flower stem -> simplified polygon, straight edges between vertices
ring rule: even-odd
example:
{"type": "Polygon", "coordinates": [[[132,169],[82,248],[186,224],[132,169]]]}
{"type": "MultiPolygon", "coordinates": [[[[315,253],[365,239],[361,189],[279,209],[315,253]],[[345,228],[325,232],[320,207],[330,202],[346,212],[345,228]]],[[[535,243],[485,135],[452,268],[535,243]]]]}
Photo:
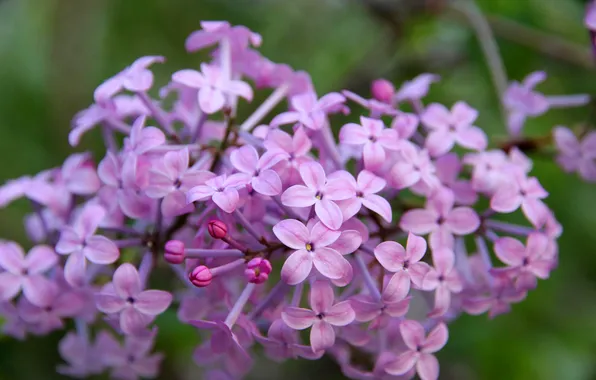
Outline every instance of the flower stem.
{"type": "Polygon", "coordinates": [[[252,225],[240,211],[236,210],[233,213],[236,218],[238,221],[249,234],[255,238],[258,242],[262,244],[263,242],[263,237],[256,231],[252,225]]]}
{"type": "Polygon", "coordinates": [[[252,311],[248,316],[249,319],[253,320],[259,317],[264,310],[273,303],[277,301],[281,297],[290,289],[283,281],[279,281],[271,290],[265,299],[262,300],[252,311]]]}
{"type": "Polygon", "coordinates": [[[244,253],[240,250],[236,249],[208,249],[192,248],[188,248],[184,250],[185,256],[189,258],[239,258],[244,257],[244,253]]]}
{"type": "Polygon", "coordinates": [[[381,294],[376,284],[374,279],[372,278],[368,269],[362,258],[359,254],[353,254],[354,258],[357,265],[360,270],[364,282],[370,294],[377,302],[381,301],[381,294]]]}
{"type": "Polygon", "coordinates": [[[231,329],[237,320],[247,302],[255,288],[256,284],[252,283],[248,283],[242,292],[234,305],[230,311],[224,322],[227,326],[231,329]]]}
{"type": "Polygon", "coordinates": [[[263,103],[240,125],[239,129],[242,131],[246,131],[251,132],[264,117],[276,106],[287,95],[289,88],[288,84],[283,84],[274,90],[263,103]]]}

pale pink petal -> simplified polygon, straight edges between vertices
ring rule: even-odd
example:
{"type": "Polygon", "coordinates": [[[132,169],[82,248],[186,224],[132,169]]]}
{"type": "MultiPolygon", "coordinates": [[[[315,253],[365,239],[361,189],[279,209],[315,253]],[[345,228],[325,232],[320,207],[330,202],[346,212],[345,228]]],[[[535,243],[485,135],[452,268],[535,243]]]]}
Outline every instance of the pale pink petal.
{"type": "MultiPolygon", "coordinates": [[[[343,200],[348,199],[354,197],[356,192],[350,180],[337,176],[329,179],[324,189],[324,198],[335,201],[336,200],[343,200]]],[[[350,174],[346,172],[342,172],[347,175],[350,174]]],[[[336,172],[332,174],[341,173],[341,172],[336,172]]]]}
{"type": "Polygon", "coordinates": [[[317,222],[312,228],[310,232],[309,242],[313,244],[316,248],[325,247],[331,244],[337,240],[341,236],[341,232],[336,230],[332,230],[328,228],[321,222],[317,222]]]}
{"type": "Polygon", "coordinates": [[[426,234],[436,229],[438,225],[437,226],[437,221],[439,216],[434,212],[424,209],[413,209],[415,210],[410,210],[404,213],[400,221],[400,226],[403,230],[417,234],[426,234]]]}
{"type": "Polygon", "coordinates": [[[386,149],[397,151],[401,149],[402,143],[400,139],[397,131],[392,129],[386,129],[381,132],[381,136],[377,140],[380,145],[381,145],[386,149]]]}
{"type": "Polygon", "coordinates": [[[435,294],[434,309],[427,315],[431,318],[434,318],[442,316],[448,311],[451,301],[451,293],[445,286],[439,285],[436,289],[435,294]]]}
{"type": "Polygon", "coordinates": [[[358,295],[350,298],[351,306],[355,313],[355,319],[359,322],[368,322],[372,320],[381,314],[381,308],[383,305],[377,302],[373,302],[368,296],[358,295]]]}
{"type": "Polygon", "coordinates": [[[339,138],[340,142],[344,144],[356,145],[360,145],[364,144],[368,141],[369,135],[367,131],[361,126],[357,124],[353,123],[348,123],[342,127],[340,131],[339,138]]]}
{"type": "Polygon", "coordinates": [[[226,86],[225,90],[231,94],[239,96],[244,98],[249,101],[251,101],[253,97],[253,91],[251,87],[246,83],[242,81],[236,80],[231,80],[226,86]]]}
{"type": "Polygon", "coordinates": [[[297,249],[304,249],[310,238],[310,233],[307,228],[299,221],[292,219],[286,219],[277,223],[273,228],[273,232],[278,239],[285,245],[290,248],[297,249]]]}
{"type": "Polygon", "coordinates": [[[320,190],[324,187],[326,180],[326,175],[324,170],[322,166],[317,162],[308,162],[301,165],[299,169],[300,175],[306,186],[312,189],[316,190],[320,190]]]}
{"type": "Polygon", "coordinates": [[[382,178],[377,176],[371,172],[364,170],[358,174],[357,181],[358,186],[360,191],[361,191],[365,194],[374,194],[379,192],[384,189],[386,185],[386,181],[382,178]]]}
{"type": "Polygon", "coordinates": [[[331,324],[335,326],[345,326],[351,323],[355,318],[355,314],[353,309],[352,309],[350,301],[344,301],[336,304],[329,308],[324,311],[325,315],[325,320],[331,324]]]}
{"type": "Polygon", "coordinates": [[[172,301],[172,295],[166,291],[156,290],[146,290],[138,294],[135,299],[134,307],[141,312],[145,314],[152,315],[157,315],[162,313],[168,308],[172,301]]]}
{"type": "Polygon", "coordinates": [[[554,140],[558,150],[567,154],[577,154],[580,150],[580,144],[577,138],[573,132],[569,129],[565,127],[555,127],[553,131],[554,140]]]}
{"type": "Polygon", "coordinates": [[[18,294],[21,289],[22,283],[21,276],[16,275],[9,272],[2,272],[0,275],[0,300],[4,301],[9,300],[13,298],[18,294]]]}
{"type": "Polygon", "coordinates": [[[333,304],[335,297],[333,290],[331,286],[328,281],[319,280],[314,282],[312,285],[309,296],[310,305],[313,311],[317,314],[326,314],[327,311],[333,304]]]}
{"type": "Polygon", "coordinates": [[[313,311],[308,309],[293,307],[286,307],[281,314],[282,318],[286,325],[295,330],[302,330],[312,326],[316,318],[316,313],[313,311]]]}
{"type": "Polygon", "coordinates": [[[149,316],[138,311],[132,307],[128,307],[123,310],[120,314],[120,327],[125,334],[140,335],[148,324],[152,321],[153,317],[149,316]]]}
{"type": "Polygon", "coordinates": [[[299,120],[300,116],[301,115],[297,112],[285,112],[278,115],[273,118],[270,124],[272,127],[276,127],[276,126],[295,123],[299,120]]]}
{"type": "Polygon", "coordinates": [[[141,281],[136,268],[129,263],[124,263],[117,268],[113,276],[113,283],[114,289],[118,296],[124,299],[131,297],[135,297],[141,292],[141,281]]]}
{"type": "Polygon", "coordinates": [[[547,207],[541,200],[537,199],[529,199],[527,198],[522,202],[521,207],[522,211],[527,218],[534,226],[538,227],[543,225],[549,215],[549,211],[547,207]]]}
{"type": "Polygon", "coordinates": [[[541,279],[547,279],[549,276],[551,271],[554,267],[554,262],[551,260],[537,260],[532,262],[528,269],[532,274],[541,279]]]}
{"type": "Polygon", "coordinates": [[[104,218],[106,214],[106,209],[98,204],[87,203],[82,210],[76,221],[75,220],[74,228],[78,234],[82,237],[87,237],[93,235],[100,223],[104,218]]]}
{"type": "Polygon", "coordinates": [[[412,262],[416,262],[420,261],[426,252],[427,248],[427,244],[425,239],[412,233],[409,232],[406,247],[406,252],[408,257],[412,262]]]}
{"type": "Polygon", "coordinates": [[[351,265],[341,254],[334,250],[327,247],[320,248],[316,248],[312,260],[317,270],[324,276],[331,279],[341,279],[350,269],[351,265]]]}
{"type": "Polygon", "coordinates": [[[447,224],[452,233],[460,235],[464,235],[469,234],[477,230],[480,225],[480,220],[478,216],[474,210],[470,208],[466,207],[459,207],[452,210],[447,216],[445,220],[445,224],[447,224]]]}
{"type": "Polygon", "coordinates": [[[172,76],[173,81],[184,85],[193,88],[199,88],[205,85],[205,79],[203,75],[198,71],[189,69],[186,69],[175,72],[172,76]]]}
{"type": "Polygon", "coordinates": [[[392,168],[390,174],[390,181],[391,185],[398,189],[402,189],[410,187],[416,184],[420,181],[421,177],[420,171],[414,169],[412,164],[405,162],[401,161],[394,164],[392,168]]]}
{"type": "Polygon", "coordinates": [[[454,242],[454,237],[449,228],[444,225],[430,233],[429,238],[430,247],[433,249],[448,248],[450,249],[453,248],[454,242]]]}
{"type": "Polygon", "coordinates": [[[120,254],[118,248],[114,242],[103,236],[95,235],[90,237],[86,241],[86,245],[82,251],[86,258],[90,261],[97,264],[110,264],[117,260],[120,254]]]}
{"type": "Polygon", "coordinates": [[[415,351],[406,351],[398,356],[395,360],[386,365],[385,370],[388,374],[396,376],[404,375],[413,368],[418,360],[420,354],[415,351]]]}
{"type": "Polygon", "coordinates": [[[362,236],[360,232],[356,230],[344,230],[336,241],[327,246],[333,249],[344,255],[352,253],[359,248],[363,241],[362,236]]]}
{"type": "MultiPolygon", "coordinates": [[[[81,249],[83,241],[80,235],[72,228],[68,226],[64,226],[62,230],[60,235],[60,239],[56,245],[56,251],[61,254],[67,254],[81,249]]],[[[3,266],[1,262],[0,261],[0,266],[3,266]]]]}
{"type": "Polygon", "coordinates": [[[404,342],[408,348],[415,351],[424,344],[425,336],[425,331],[423,326],[419,322],[412,320],[406,320],[400,323],[399,328],[404,342]]]}
{"type": "Polygon", "coordinates": [[[282,185],[281,180],[279,176],[275,171],[271,170],[264,170],[258,176],[253,178],[252,182],[252,186],[255,191],[261,194],[268,196],[274,196],[279,194],[282,190],[282,185]]]}
{"type": "Polygon", "coordinates": [[[363,150],[363,157],[365,168],[369,170],[376,170],[380,168],[385,162],[386,154],[384,149],[380,143],[374,143],[369,141],[364,145],[363,150]]]}
{"type": "Polygon", "coordinates": [[[437,103],[432,103],[426,107],[425,111],[421,114],[421,121],[428,127],[432,129],[443,129],[451,123],[451,116],[450,112],[444,105],[437,103]]]}
{"type": "Polygon", "coordinates": [[[385,219],[389,224],[392,220],[392,212],[391,207],[388,201],[384,198],[378,195],[374,194],[369,194],[362,199],[362,204],[367,208],[375,212],[385,219]]]}
{"type": "Polygon", "coordinates": [[[109,314],[113,313],[117,313],[121,311],[125,308],[127,304],[125,300],[118,296],[114,294],[106,293],[100,293],[95,295],[96,305],[99,311],[109,314]]]}
{"type": "Polygon", "coordinates": [[[288,285],[295,285],[304,281],[308,276],[312,270],[313,260],[311,253],[303,249],[293,252],[286,260],[281,271],[281,277],[288,285]]]}
{"type": "Polygon", "coordinates": [[[208,199],[212,197],[216,190],[209,186],[204,185],[200,185],[192,188],[188,191],[187,196],[187,200],[190,204],[190,202],[199,201],[203,201],[208,199]]]}
{"type": "Polygon", "coordinates": [[[469,106],[466,102],[460,101],[453,105],[451,112],[451,118],[453,123],[455,127],[465,127],[470,125],[477,119],[478,115],[478,111],[469,106]]]}
{"type": "Polygon", "coordinates": [[[235,211],[238,205],[240,199],[238,191],[234,188],[227,188],[223,191],[214,193],[212,197],[213,202],[222,210],[227,213],[231,213],[235,211]]]}
{"type": "Polygon", "coordinates": [[[232,164],[238,171],[252,175],[256,170],[259,158],[256,149],[250,145],[246,145],[233,151],[230,155],[230,161],[232,164]]]}
{"type": "Polygon", "coordinates": [[[487,148],[488,140],[486,134],[478,127],[473,126],[460,131],[456,136],[456,140],[459,145],[466,148],[476,150],[483,150],[487,148]]]}
{"type": "Polygon", "coordinates": [[[383,290],[382,296],[383,302],[388,303],[393,303],[404,299],[408,295],[410,288],[410,276],[404,271],[399,271],[393,275],[383,290]]]}
{"type": "Polygon", "coordinates": [[[436,131],[430,132],[425,142],[425,147],[428,151],[430,155],[434,157],[442,155],[448,152],[452,149],[455,142],[454,135],[448,131],[444,130],[436,131]]]}
{"type": "Polygon", "coordinates": [[[416,368],[421,380],[437,380],[439,375],[439,363],[435,356],[430,354],[422,353],[416,365],[416,368]]]}
{"type": "Polygon", "coordinates": [[[209,86],[204,86],[199,90],[198,95],[198,99],[201,110],[208,114],[212,114],[222,109],[225,103],[225,98],[222,92],[209,86]]]}
{"type": "Polygon", "coordinates": [[[83,286],[86,273],[86,260],[84,255],[80,252],[73,252],[68,258],[65,264],[64,273],[65,278],[70,285],[75,286],[83,286]]]}
{"type": "Polygon", "coordinates": [[[509,237],[502,237],[496,241],[494,245],[494,249],[495,253],[500,260],[504,263],[511,266],[517,266],[521,265],[524,259],[525,255],[525,248],[523,244],[519,241],[513,238],[509,237]]]}
{"type": "Polygon", "coordinates": [[[282,194],[281,199],[282,203],[287,206],[292,207],[305,207],[312,206],[316,201],[315,194],[316,196],[316,190],[302,185],[294,185],[289,188],[282,194]]]}
{"type": "Polygon", "coordinates": [[[313,352],[317,352],[332,347],[335,341],[335,333],[332,326],[328,323],[324,321],[316,320],[311,328],[310,337],[310,342],[313,352]]]}
{"type": "Polygon", "coordinates": [[[325,198],[315,203],[315,212],[323,224],[329,228],[336,230],[340,228],[343,222],[343,215],[338,205],[334,202],[325,198]]]}
{"type": "Polygon", "coordinates": [[[21,274],[22,270],[26,268],[27,264],[22,248],[18,244],[10,242],[11,243],[6,243],[0,244],[0,267],[4,268],[5,270],[14,274],[21,274]]]}
{"type": "Polygon", "coordinates": [[[519,208],[523,200],[516,186],[508,185],[502,185],[496,192],[491,199],[490,204],[492,209],[498,212],[505,213],[509,213],[514,211],[519,208]]]}
{"type": "Polygon", "coordinates": [[[396,242],[392,241],[381,242],[374,250],[375,257],[383,267],[387,270],[391,272],[397,272],[403,268],[403,262],[405,255],[405,250],[402,245],[396,242]]]}

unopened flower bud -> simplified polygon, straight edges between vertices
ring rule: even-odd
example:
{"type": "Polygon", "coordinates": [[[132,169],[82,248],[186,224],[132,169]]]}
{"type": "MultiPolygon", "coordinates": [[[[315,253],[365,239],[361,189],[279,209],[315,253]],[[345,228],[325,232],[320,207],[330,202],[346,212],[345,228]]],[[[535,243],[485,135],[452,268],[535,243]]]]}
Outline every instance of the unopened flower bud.
{"type": "Polygon", "coordinates": [[[182,241],[176,240],[171,240],[165,243],[165,252],[164,257],[167,262],[173,264],[180,264],[184,261],[185,257],[184,250],[186,245],[182,241]]]}
{"type": "Polygon", "coordinates": [[[386,103],[390,103],[395,93],[395,89],[392,83],[384,79],[378,79],[373,81],[371,87],[371,91],[373,98],[379,101],[386,103]]]}
{"type": "Polygon", "coordinates": [[[213,278],[213,276],[210,269],[204,265],[200,265],[193,269],[189,275],[189,279],[194,286],[200,287],[204,287],[209,286],[213,278]]]}
{"type": "Polygon", "coordinates": [[[272,270],[272,266],[268,260],[258,257],[251,260],[246,264],[245,275],[248,281],[252,283],[259,284],[264,283],[267,279],[272,270]]]}
{"type": "Polygon", "coordinates": [[[211,237],[215,239],[222,239],[226,237],[228,232],[227,226],[224,222],[220,220],[215,219],[208,222],[208,231],[211,237]]]}

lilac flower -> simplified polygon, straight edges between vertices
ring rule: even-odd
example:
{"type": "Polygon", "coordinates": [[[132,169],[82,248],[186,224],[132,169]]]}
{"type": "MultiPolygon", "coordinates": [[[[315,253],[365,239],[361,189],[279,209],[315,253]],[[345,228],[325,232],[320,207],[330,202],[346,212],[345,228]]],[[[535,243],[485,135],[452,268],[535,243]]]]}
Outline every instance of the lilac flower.
{"type": "Polygon", "coordinates": [[[349,324],[355,319],[355,314],[351,306],[349,301],[343,301],[338,303],[334,303],[334,296],[332,287],[327,281],[317,281],[311,286],[310,297],[310,304],[313,310],[295,307],[287,307],[282,313],[283,321],[291,328],[297,330],[302,330],[311,327],[310,342],[313,352],[318,352],[332,347],[335,341],[335,332],[333,326],[344,326],[349,324]]]}
{"type": "Polygon", "coordinates": [[[247,179],[244,174],[238,173],[228,176],[224,174],[220,176],[207,180],[204,185],[195,186],[187,192],[187,202],[202,201],[210,199],[221,209],[227,213],[232,213],[238,206],[240,199],[238,189],[246,185],[247,179]]]}
{"type": "Polygon", "coordinates": [[[63,318],[72,318],[82,311],[84,304],[84,300],[81,296],[74,292],[62,292],[55,283],[47,282],[35,304],[31,303],[25,298],[21,298],[18,305],[19,314],[24,321],[35,326],[35,331],[39,334],[46,334],[54,330],[64,328],[63,318]]]}
{"type": "Polygon", "coordinates": [[[397,92],[394,99],[398,102],[402,102],[406,100],[414,101],[418,101],[427,95],[431,84],[438,81],[440,79],[439,76],[432,74],[422,74],[409,81],[404,82],[400,88],[397,92]]]}
{"type": "Polygon", "coordinates": [[[201,64],[201,72],[189,69],[179,71],[173,74],[172,79],[173,81],[189,87],[198,89],[198,100],[201,110],[208,114],[212,114],[220,110],[229,104],[229,100],[225,100],[227,96],[240,96],[251,102],[253,96],[253,92],[250,86],[246,83],[238,80],[234,80],[226,78],[219,67],[213,65],[201,64]]]}
{"type": "Polygon", "coordinates": [[[89,154],[85,153],[74,154],[67,158],[62,167],[61,172],[65,185],[69,192],[80,195],[88,195],[93,194],[99,190],[101,184],[98,176],[91,162],[89,154]]]}
{"type": "Polygon", "coordinates": [[[94,96],[95,101],[99,104],[106,102],[123,89],[134,92],[144,92],[150,89],[153,84],[153,73],[147,68],[158,61],[160,63],[165,61],[165,58],[160,56],[146,56],[138,59],[120,73],[102,83],[95,91],[94,96]]]}
{"type": "Polygon", "coordinates": [[[321,222],[312,223],[307,227],[297,220],[287,219],[279,222],[273,228],[273,233],[286,246],[295,250],[286,260],[281,271],[281,278],[290,285],[295,285],[304,281],[310,273],[313,265],[324,276],[330,279],[339,279],[352,269],[349,263],[338,251],[328,247],[340,238],[341,232],[329,229],[321,222]]]}
{"type": "Polygon", "coordinates": [[[109,333],[102,331],[97,339],[97,345],[101,350],[101,359],[104,365],[111,368],[111,377],[116,379],[131,380],[135,380],[140,377],[145,378],[152,378],[157,377],[159,366],[163,358],[163,354],[150,354],[154,344],[154,334],[143,337],[126,336],[123,347],[109,333]]]}
{"type": "Polygon", "coordinates": [[[390,185],[398,189],[402,189],[412,187],[420,183],[424,184],[427,188],[432,189],[438,187],[440,183],[436,175],[436,170],[426,150],[419,150],[415,145],[404,144],[401,149],[399,157],[396,162],[392,167],[389,176],[390,185]]]}
{"type": "Polygon", "coordinates": [[[233,166],[239,171],[250,176],[248,181],[256,192],[268,196],[274,196],[280,194],[282,189],[282,184],[278,174],[271,168],[286,157],[285,153],[281,151],[268,151],[259,158],[258,153],[254,147],[250,146],[244,146],[232,152],[230,156],[230,160],[233,166]]]}
{"type": "Polygon", "coordinates": [[[337,202],[342,210],[345,221],[357,214],[363,206],[380,215],[389,223],[392,221],[392,210],[388,201],[384,198],[376,194],[384,189],[386,184],[385,180],[368,171],[364,170],[358,174],[357,181],[350,175],[345,177],[356,195],[356,197],[337,202]]]}
{"type": "Polygon", "coordinates": [[[453,191],[456,203],[467,205],[472,205],[476,203],[478,197],[470,181],[459,179],[457,178],[462,170],[462,165],[458,157],[455,153],[448,153],[438,158],[435,163],[437,177],[438,177],[442,184],[448,187],[453,191]]]}
{"type": "Polygon", "coordinates": [[[172,300],[172,295],[166,291],[156,290],[148,290],[142,291],[142,286],[140,277],[135,267],[128,263],[119,266],[114,274],[112,283],[96,295],[97,308],[104,313],[112,314],[119,313],[120,327],[125,334],[137,334],[152,321],[154,317],[164,312],[169,306],[172,300]]]}
{"type": "Polygon", "coordinates": [[[297,184],[300,180],[299,167],[304,163],[312,161],[312,159],[308,154],[312,147],[312,143],[303,128],[297,128],[292,136],[281,130],[275,129],[269,131],[264,142],[265,148],[269,151],[280,151],[287,154],[287,159],[277,163],[276,167],[279,168],[278,173],[284,181],[290,184],[297,184]]]}
{"type": "Polygon", "coordinates": [[[562,168],[568,172],[578,172],[583,179],[589,182],[596,182],[596,132],[589,132],[580,141],[568,128],[562,127],[556,127],[553,131],[553,135],[558,152],[557,161],[562,168]]]}
{"type": "Polygon", "coordinates": [[[18,309],[12,303],[8,302],[0,302],[0,317],[2,317],[3,323],[0,331],[4,334],[12,337],[19,340],[23,340],[26,336],[27,332],[27,325],[25,321],[20,317],[18,309]]]}
{"type": "Polygon", "coordinates": [[[192,188],[196,186],[202,185],[208,180],[216,176],[211,172],[189,168],[189,152],[187,147],[180,150],[166,153],[161,161],[158,161],[150,172],[149,183],[144,192],[151,198],[163,198],[161,208],[163,215],[167,217],[179,215],[194,211],[193,205],[186,202],[186,193],[192,188]]]}
{"type": "Polygon", "coordinates": [[[355,313],[355,319],[360,322],[367,322],[372,321],[371,328],[380,328],[385,327],[389,319],[402,317],[407,313],[409,306],[410,298],[408,294],[410,290],[410,277],[406,271],[399,271],[392,276],[383,289],[380,300],[376,300],[372,295],[359,295],[355,296],[350,299],[351,305],[355,313]]]}
{"type": "Polygon", "coordinates": [[[97,227],[105,215],[105,208],[94,204],[87,204],[82,210],[72,226],[65,226],[62,231],[60,238],[56,246],[56,251],[61,254],[69,254],[65,267],[65,275],[67,280],[73,285],[83,283],[86,267],[86,259],[97,264],[110,264],[117,260],[119,256],[119,251],[117,246],[110,240],[104,236],[95,234],[97,227]]]}
{"type": "Polygon", "coordinates": [[[387,365],[385,369],[389,374],[396,375],[401,375],[406,373],[415,367],[418,374],[422,380],[434,380],[438,379],[439,371],[439,365],[437,359],[433,354],[442,348],[446,343],[448,339],[448,330],[444,323],[439,324],[425,337],[424,327],[419,322],[411,320],[402,321],[399,327],[401,333],[408,350],[398,356],[395,361],[387,365]]]}
{"type": "Polygon", "coordinates": [[[376,99],[366,99],[362,97],[357,94],[347,90],[343,90],[342,93],[346,98],[355,102],[363,107],[368,109],[371,111],[371,115],[375,116],[386,115],[396,115],[398,112],[391,103],[391,101],[387,102],[376,99]]]}
{"type": "Polygon", "coordinates": [[[191,33],[186,40],[185,45],[187,51],[193,52],[214,44],[226,38],[232,40],[239,45],[245,47],[250,43],[254,46],[259,46],[261,43],[261,37],[259,34],[252,32],[247,28],[243,26],[231,26],[227,21],[202,21],[200,24],[202,29],[191,33]]]}
{"type": "Polygon", "coordinates": [[[425,145],[429,152],[433,156],[439,156],[444,154],[451,150],[455,143],[466,148],[476,150],[484,150],[487,145],[487,138],[484,132],[480,129],[472,124],[476,119],[478,115],[477,111],[464,102],[457,102],[450,111],[441,104],[435,103],[428,106],[421,117],[422,122],[431,129],[426,141],[425,145]]]}
{"type": "Polygon", "coordinates": [[[42,302],[44,288],[48,286],[49,281],[42,275],[56,265],[58,261],[55,252],[48,246],[40,245],[32,248],[25,257],[22,249],[17,243],[10,242],[0,244],[0,267],[6,271],[0,274],[0,300],[9,300],[15,297],[22,288],[25,297],[32,303],[38,305],[42,302]]]}
{"type": "Polygon", "coordinates": [[[289,327],[280,319],[276,319],[270,326],[266,338],[259,334],[255,334],[255,339],[264,346],[265,352],[268,357],[276,361],[282,361],[291,358],[303,358],[312,360],[320,358],[324,353],[324,351],[313,352],[311,347],[300,344],[296,332],[289,327]]]}
{"type": "Polygon", "coordinates": [[[281,199],[283,204],[290,207],[308,207],[314,205],[315,213],[326,226],[333,229],[339,229],[343,221],[342,211],[334,201],[343,200],[347,199],[353,196],[354,192],[346,182],[344,178],[339,176],[328,179],[322,166],[316,162],[309,162],[301,165],[299,171],[302,179],[305,185],[295,185],[287,189],[282,195],[281,199]]]}
{"type": "Polygon", "coordinates": [[[503,96],[503,102],[509,113],[508,124],[509,133],[514,136],[518,136],[527,117],[536,117],[545,113],[549,108],[549,103],[547,98],[541,93],[534,91],[534,87],[546,79],[546,74],[541,71],[537,71],[530,74],[520,83],[516,81],[512,82],[503,96]]]}
{"type": "Polygon", "coordinates": [[[384,164],[386,157],[386,150],[396,151],[400,149],[399,137],[397,131],[393,129],[386,129],[382,121],[361,116],[360,121],[361,125],[350,123],[344,125],[340,131],[340,142],[345,144],[363,146],[363,156],[364,164],[366,168],[373,171],[378,169],[384,164]]]}
{"type": "Polygon", "coordinates": [[[130,136],[124,140],[124,152],[132,152],[136,155],[141,155],[156,147],[163,145],[166,141],[165,134],[159,129],[155,127],[145,127],[145,123],[146,119],[145,116],[140,116],[135,121],[131,129],[130,136]]]}
{"type": "Polygon", "coordinates": [[[461,292],[463,288],[463,284],[457,271],[454,267],[455,259],[454,253],[449,249],[442,248],[434,250],[432,255],[434,267],[432,267],[424,277],[422,281],[421,288],[426,291],[435,291],[435,301],[434,308],[429,315],[429,317],[436,317],[444,315],[447,311],[451,302],[451,294],[461,292]]]}
{"type": "Polygon", "coordinates": [[[102,361],[97,359],[103,354],[102,349],[98,344],[92,345],[86,337],[70,332],[63,337],[58,346],[58,350],[61,356],[67,363],[67,365],[58,365],[57,372],[70,377],[83,378],[101,373],[104,368],[102,361]]]}
{"type": "Polygon", "coordinates": [[[282,113],[273,118],[270,125],[274,127],[287,124],[298,123],[312,130],[318,130],[324,127],[327,123],[326,115],[335,110],[345,102],[345,97],[338,93],[329,93],[317,100],[316,94],[311,91],[293,96],[290,100],[292,111],[282,113]]]}
{"type": "Polygon", "coordinates": [[[554,268],[555,264],[547,252],[549,241],[545,235],[540,233],[533,233],[528,236],[526,246],[516,239],[508,237],[499,238],[495,243],[494,247],[495,253],[500,260],[509,266],[503,269],[499,268],[493,269],[499,272],[504,271],[516,279],[515,283],[517,288],[523,290],[527,290],[536,288],[537,278],[544,279],[548,278],[550,271],[554,268]]]}
{"type": "Polygon", "coordinates": [[[548,207],[541,201],[549,195],[540,184],[537,178],[533,177],[528,177],[518,171],[514,171],[510,176],[511,180],[501,184],[491,199],[490,205],[493,210],[503,213],[509,213],[515,211],[521,206],[522,211],[527,218],[533,225],[538,226],[546,220],[548,207]]]}
{"type": "Polygon", "coordinates": [[[447,189],[440,189],[428,199],[425,209],[416,209],[408,211],[403,215],[400,221],[400,227],[405,230],[417,234],[425,234],[430,233],[430,244],[431,248],[452,248],[454,240],[453,235],[464,235],[469,234],[477,230],[480,225],[480,219],[474,210],[468,207],[454,207],[454,197],[453,192],[447,189]]]}
{"type": "Polygon", "coordinates": [[[401,244],[393,241],[386,241],[379,244],[374,250],[374,255],[378,262],[389,272],[399,272],[403,271],[407,274],[414,284],[421,286],[423,277],[428,271],[428,264],[420,261],[425,255],[427,248],[427,244],[425,239],[412,233],[409,233],[405,250],[401,244]]]}

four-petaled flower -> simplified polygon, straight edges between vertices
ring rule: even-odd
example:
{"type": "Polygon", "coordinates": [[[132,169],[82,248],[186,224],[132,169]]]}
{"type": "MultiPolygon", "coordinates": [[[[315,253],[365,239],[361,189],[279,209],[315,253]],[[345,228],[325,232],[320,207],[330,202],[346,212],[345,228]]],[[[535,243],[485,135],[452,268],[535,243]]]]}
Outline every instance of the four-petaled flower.
{"type": "Polygon", "coordinates": [[[227,213],[231,213],[235,211],[239,203],[240,199],[238,189],[246,185],[247,181],[246,175],[240,173],[227,176],[226,174],[207,180],[204,185],[195,186],[188,191],[187,196],[187,202],[202,201],[210,199],[221,209],[227,213]]]}
{"type": "Polygon", "coordinates": [[[420,261],[426,253],[427,247],[426,239],[409,232],[407,240],[406,248],[394,241],[386,241],[379,244],[374,250],[374,255],[377,260],[387,271],[392,272],[404,271],[415,285],[420,286],[424,275],[428,272],[428,264],[420,261]]]}
{"type": "Polygon", "coordinates": [[[249,145],[245,145],[231,153],[230,158],[231,163],[238,171],[247,175],[247,181],[255,191],[263,195],[270,196],[278,195],[282,189],[282,184],[278,174],[270,168],[288,156],[282,151],[268,151],[259,158],[258,153],[255,148],[249,145]]]}
{"type": "Polygon", "coordinates": [[[310,305],[313,310],[309,309],[294,307],[286,307],[282,313],[282,319],[289,327],[298,330],[302,330],[310,327],[310,342],[313,352],[317,352],[332,347],[335,341],[335,332],[333,326],[345,326],[351,323],[355,318],[355,314],[350,304],[350,301],[344,301],[334,304],[335,295],[331,286],[327,281],[316,281],[312,286],[310,292],[310,305]]]}
{"type": "Polygon", "coordinates": [[[382,178],[375,175],[367,170],[363,170],[358,175],[356,180],[350,175],[345,176],[348,183],[353,190],[356,196],[342,201],[337,202],[343,212],[344,220],[348,220],[359,212],[362,206],[378,214],[389,223],[392,221],[392,211],[391,206],[388,201],[377,193],[383,190],[386,185],[386,181],[382,178]]]}
{"type": "Polygon", "coordinates": [[[295,250],[286,260],[281,271],[281,277],[288,284],[295,285],[305,280],[311,272],[313,265],[324,276],[330,279],[339,280],[351,271],[351,265],[338,251],[329,247],[340,238],[341,232],[330,229],[320,222],[310,222],[308,227],[297,220],[287,219],[279,222],[273,228],[274,235],[285,245],[295,250]]]}
{"type": "Polygon", "coordinates": [[[128,263],[119,266],[114,273],[112,283],[106,285],[103,290],[96,295],[96,304],[98,309],[103,312],[109,314],[119,314],[120,327],[124,333],[128,334],[139,335],[148,324],[158,315],[164,312],[169,306],[172,300],[172,295],[166,291],[158,290],[148,290],[142,291],[142,286],[140,277],[136,268],[128,263]]]}
{"type": "Polygon", "coordinates": [[[287,189],[281,196],[281,200],[284,205],[291,207],[305,207],[314,206],[315,213],[324,224],[328,227],[336,230],[341,227],[343,220],[342,209],[333,201],[344,200],[356,195],[354,191],[349,185],[343,175],[335,175],[328,178],[322,166],[317,162],[309,162],[301,165],[299,171],[302,179],[305,185],[295,185],[287,189]]]}
{"type": "Polygon", "coordinates": [[[423,278],[421,286],[422,290],[427,291],[435,290],[435,301],[433,310],[429,313],[429,317],[438,317],[443,315],[447,312],[451,302],[451,294],[461,292],[463,288],[461,279],[457,271],[454,267],[455,261],[454,253],[449,249],[443,248],[433,250],[432,255],[434,267],[431,267],[428,272],[423,278]]]}
{"type": "Polygon", "coordinates": [[[553,134],[556,146],[559,153],[557,157],[557,161],[566,172],[578,172],[583,179],[589,182],[596,182],[596,131],[588,132],[580,141],[568,128],[562,127],[558,127],[554,129],[553,134]]]}
{"type": "Polygon", "coordinates": [[[264,346],[265,352],[267,356],[276,361],[282,361],[291,358],[319,359],[324,353],[324,351],[314,352],[310,346],[300,344],[296,331],[287,326],[281,319],[275,319],[268,330],[267,337],[264,337],[259,334],[255,334],[255,339],[264,346]]]}
{"type": "Polygon", "coordinates": [[[286,124],[299,123],[312,130],[318,130],[324,127],[327,123],[327,114],[340,109],[345,101],[345,97],[338,93],[330,93],[317,100],[316,94],[310,90],[301,94],[293,96],[290,100],[292,111],[282,113],[273,118],[270,124],[275,127],[286,124]]]}

